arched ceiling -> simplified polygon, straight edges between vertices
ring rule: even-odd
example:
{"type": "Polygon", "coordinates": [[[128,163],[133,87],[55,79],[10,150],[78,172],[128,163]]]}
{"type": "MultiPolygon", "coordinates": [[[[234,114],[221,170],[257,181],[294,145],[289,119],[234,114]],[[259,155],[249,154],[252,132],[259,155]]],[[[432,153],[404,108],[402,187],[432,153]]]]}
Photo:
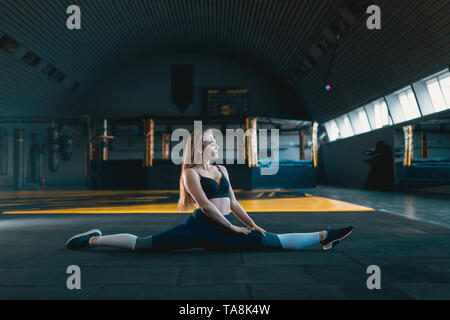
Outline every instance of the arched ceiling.
{"type": "Polygon", "coordinates": [[[52,115],[56,116],[77,114],[76,103],[89,88],[132,60],[175,52],[194,52],[222,55],[253,66],[273,78],[273,82],[295,98],[292,107],[316,120],[322,120],[338,114],[408,78],[448,65],[450,48],[448,34],[449,27],[448,0],[410,1],[375,0],[369,3],[380,5],[382,12],[382,30],[367,30],[365,20],[368,16],[364,11],[368,2],[363,0],[188,0],[0,0],[0,31],[11,37],[65,74],[67,78],[80,83],[76,91],[48,77],[5,52],[0,52],[0,116],[39,115],[52,115]],[[332,50],[333,25],[340,21],[342,33],[330,78],[334,83],[335,90],[319,97],[328,68],[332,50]],[[66,27],[67,7],[74,4],[81,7],[81,30],[69,31],[66,27]],[[305,64],[309,54],[313,63],[305,71],[305,64]]]}

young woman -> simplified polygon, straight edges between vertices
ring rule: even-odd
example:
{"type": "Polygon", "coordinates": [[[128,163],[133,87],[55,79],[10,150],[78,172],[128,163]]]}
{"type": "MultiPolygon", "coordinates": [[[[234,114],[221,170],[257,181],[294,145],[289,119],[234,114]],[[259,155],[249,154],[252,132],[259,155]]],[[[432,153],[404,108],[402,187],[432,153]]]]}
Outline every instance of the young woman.
{"type": "Polygon", "coordinates": [[[278,234],[267,232],[256,224],[248,215],[236,199],[230,184],[228,173],[225,167],[220,165],[212,165],[211,162],[217,159],[219,148],[210,129],[206,129],[200,134],[191,133],[188,139],[184,154],[180,182],[180,196],[178,204],[178,210],[183,211],[189,210],[194,203],[197,209],[185,219],[183,223],[165,231],[145,237],[139,237],[129,234],[102,235],[101,230],[95,229],[72,237],[66,242],[67,249],[80,249],[104,246],[128,249],[138,251],[166,251],[191,248],[202,248],[206,250],[254,250],[268,248],[286,250],[297,250],[316,244],[322,244],[324,251],[330,249],[350,235],[353,230],[352,226],[339,229],[330,229],[318,232],[278,234]],[[230,222],[230,210],[247,228],[234,225],[230,222]],[[201,164],[196,164],[196,160],[200,160],[201,164]],[[194,146],[200,146],[197,150],[194,146]]]}

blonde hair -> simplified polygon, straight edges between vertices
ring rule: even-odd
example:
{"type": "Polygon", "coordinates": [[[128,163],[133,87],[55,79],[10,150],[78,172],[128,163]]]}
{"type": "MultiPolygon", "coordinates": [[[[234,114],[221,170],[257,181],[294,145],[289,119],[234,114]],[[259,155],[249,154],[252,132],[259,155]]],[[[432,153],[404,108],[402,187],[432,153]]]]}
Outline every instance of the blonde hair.
{"type": "Polygon", "coordinates": [[[196,164],[194,161],[197,150],[195,150],[194,146],[202,146],[202,151],[200,155],[200,159],[202,159],[203,151],[203,134],[212,130],[209,128],[204,128],[200,135],[195,136],[195,131],[191,132],[187,140],[185,149],[184,150],[182,166],[179,184],[180,193],[177,208],[178,211],[189,211],[194,204],[194,200],[190,194],[186,190],[183,179],[185,171],[189,168],[193,168],[196,164]]]}

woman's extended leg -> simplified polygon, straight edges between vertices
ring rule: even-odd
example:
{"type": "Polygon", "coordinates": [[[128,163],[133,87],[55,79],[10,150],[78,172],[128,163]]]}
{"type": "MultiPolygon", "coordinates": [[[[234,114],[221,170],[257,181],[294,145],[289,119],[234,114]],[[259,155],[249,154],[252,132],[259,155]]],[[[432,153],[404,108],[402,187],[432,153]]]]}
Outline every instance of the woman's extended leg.
{"type": "Polygon", "coordinates": [[[335,229],[329,229],[321,232],[305,233],[299,233],[277,234],[266,232],[265,236],[261,237],[263,247],[272,248],[279,248],[285,250],[297,250],[317,244],[321,244],[324,250],[330,249],[350,235],[354,228],[350,226],[345,228],[335,229]]]}
{"type": "Polygon", "coordinates": [[[93,229],[84,233],[78,234],[72,237],[67,241],[66,246],[69,249],[84,249],[99,246],[105,246],[110,247],[127,249],[134,250],[135,245],[137,237],[131,234],[118,234],[102,236],[101,231],[97,229],[93,229]]]}
{"type": "Polygon", "coordinates": [[[138,251],[162,251],[200,247],[200,241],[197,232],[194,232],[194,228],[192,222],[192,218],[188,217],[183,224],[178,225],[170,229],[145,237],[138,237],[134,235],[125,233],[102,236],[101,231],[96,229],[80,234],[74,236],[67,241],[67,248],[72,249],[80,249],[96,247],[109,247],[133,250],[138,251]]]}
{"type": "Polygon", "coordinates": [[[90,238],[89,243],[90,247],[96,247],[100,246],[118,248],[126,249],[135,250],[136,240],[137,242],[138,237],[134,235],[122,233],[123,234],[117,234],[101,236],[97,236],[90,238]]]}
{"type": "Polygon", "coordinates": [[[192,227],[185,222],[170,229],[150,236],[145,238],[137,238],[135,248],[136,251],[168,251],[180,249],[184,249],[200,247],[199,240],[197,234],[194,232],[192,227]]]}
{"type": "Polygon", "coordinates": [[[94,237],[89,240],[90,247],[104,246],[128,249],[138,251],[168,251],[172,250],[192,248],[197,245],[195,234],[192,233],[189,227],[184,224],[180,224],[172,228],[147,237],[140,237],[130,234],[118,234],[94,237]]]}
{"type": "Polygon", "coordinates": [[[67,246],[70,249],[80,249],[98,247],[108,247],[133,250],[138,251],[160,251],[192,248],[196,246],[197,242],[193,234],[187,229],[185,225],[178,225],[168,230],[146,237],[138,237],[134,235],[125,233],[108,235],[93,235],[88,238],[83,234],[74,236],[68,241],[67,246]],[[86,239],[79,239],[83,237],[86,239]]]}
{"type": "Polygon", "coordinates": [[[270,248],[286,250],[298,250],[319,243],[323,238],[325,232],[303,233],[278,234],[266,232],[264,237],[256,231],[252,231],[247,234],[228,234],[222,235],[215,245],[217,250],[253,250],[265,248],[270,248]]]}
{"type": "Polygon", "coordinates": [[[304,233],[297,233],[277,234],[266,232],[262,239],[262,243],[264,247],[275,248],[279,248],[285,250],[299,250],[303,248],[308,247],[312,245],[319,244],[326,236],[327,231],[320,231],[322,232],[304,233]]]}
{"type": "Polygon", "coordinates": [[[349,235],[352,231],[354,227],[346,227],[348,228],[336,229],[329,229],[324,231],[308,233],[298,233],[278,234],[266,232],[264,236],[254,230],[247,234],[226,234],[221,236],[219,241],[213,246],[218,250],[251,250],[265,248],[271,248],[285,250],[299,250],[313,245],[320,244],[322,245],[324,250],[330,249],[349,235]]]}

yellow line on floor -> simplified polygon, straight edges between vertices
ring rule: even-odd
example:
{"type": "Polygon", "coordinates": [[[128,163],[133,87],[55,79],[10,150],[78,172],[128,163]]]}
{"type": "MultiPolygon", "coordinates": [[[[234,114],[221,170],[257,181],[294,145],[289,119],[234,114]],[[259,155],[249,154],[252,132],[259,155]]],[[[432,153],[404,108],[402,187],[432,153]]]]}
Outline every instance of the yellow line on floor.
{"type": "MultiPolygon", "coordinates": [[[[261,199],[241,200],[239,202],[247,212],[329,212],[352,211],[365,211],[376,212],[371,208],[365,207],[350,203],[321,197],[315,197],[311,196],[309,197],[270,199],[261,199]]],[[[2,214],[30,214],[34,213],[57,214],[71,213],[82,214],[99,214],[132,213],[173,213],[177,212],[176,207],[176,203],[167,203],[165,204],[154,204],[136,205],[116,206],[76,207],[60,209],[42,210],[28,210],[6,211],[2,214]]],[[[186,213],[193,212],[194,208],[186,213]]]]}
{"type": "Polygon", "coordinates": [[[273,211],[288,212],[324,212],[331,211],[329,212],[340,211],[374,211],[374,209],[346,202],[320,197],[304,197],[300,198],[265,199],[255,200],[245,200],[239,201],[246,211],[253,212],[269,212],[273,211]]]}

